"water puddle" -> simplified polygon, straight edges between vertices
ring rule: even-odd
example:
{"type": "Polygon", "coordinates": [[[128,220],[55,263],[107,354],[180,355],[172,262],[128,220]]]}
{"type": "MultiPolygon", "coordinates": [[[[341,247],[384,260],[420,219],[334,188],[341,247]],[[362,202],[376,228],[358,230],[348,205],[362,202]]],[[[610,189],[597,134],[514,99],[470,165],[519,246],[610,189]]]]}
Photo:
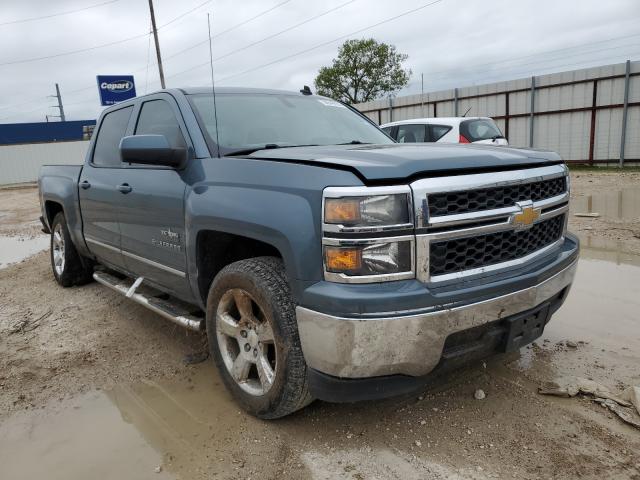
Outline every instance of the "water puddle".
{"type": "Polygon", "coordinates": [[[140,433],[106,395],[99,391],[72,400],[64,408],[52,414],[48,409],[12,416],[0,426],[0,476],[6,479],[19,480],[46,479],[75,480],[96,478],[115,480],[127,478],[146,479],[169,479],[174,477],[164,471],[156,474],[156,469],[162,462],[161,455],[150,447],[140,433]]]}
{"type": "Polygon", "coordinates": [[[596,194],[580,196],[571,200],[570,208],[572,214],[577,213],[596,213],[603,217],[614,219],[634,219],[640,217],[640,188],[623,188],[625,189],[613,190],[596,194]]]}
{"type": "Polygon", "coordinates": [[[273,431],[273,426],[242,413],[219,381],[213,365],[207,363],[194,367],[189,376],[174,380],[120,385],[108,391],[95,391],[88,394],[48,405],[44,409],[19,412],[0,425],[0,478],[23,479],[45,478],[49,479],[84,480],[90,478],[115,479],[211,478],[222,474],[224,478],[234,478],[242,471],[241,478],[248,478],[261,473],[272,479],[279,465],[269,461],[265,467],[265,459],[282,458],[283,442],[273,431]]]}
{"type": "Polygon", "coordinates": [[[14,236],[0,236],[0,269],[5,268],[11,264],[21,261],[49,247],[49,237],[44,235],[29,238],[14,236]]]}
{"type": "Polygon", "coordinates": [[[567,300],[545,329],[544,335],[536,342],[541,348],[531,348],[523,349],[518,359],[510,365],[518,371],[526,371],[533,379],[543,381],[566,375],[598,378],[610,384],[640,384],[637,366],[640,362],[640,264],[640,256],[623,252],[621,243],[607,238],[586,236],[581,239],[581,254],[575,280],[567,300]],[[567,341],[571,342],[571,347],[566,346],[567,341]]]}

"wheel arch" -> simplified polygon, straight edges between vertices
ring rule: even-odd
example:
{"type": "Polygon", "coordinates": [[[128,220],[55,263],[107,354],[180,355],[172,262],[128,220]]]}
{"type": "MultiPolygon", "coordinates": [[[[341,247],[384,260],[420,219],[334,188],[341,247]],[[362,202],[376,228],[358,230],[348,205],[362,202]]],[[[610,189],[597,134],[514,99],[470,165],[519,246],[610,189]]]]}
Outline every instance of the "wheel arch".
{"type": "Polygon", "coordinates": [[[226,266],[237,261],[264,256],[271,256],[279,258],[284,261],[284,257],[279,248],[272,244],[252,237],[214,230],[205,229],[198,232],[196,240],[196,263],[198,275],[197,280],[198,295],[205,305],[210,286],[216,275],[226,266]]]}
{"type": "Polygon", "coordinates": [[[46,200],[44,204],[44,208],[47,222],[48,226],[51,227],[53,220],[57,214],[61,212],[64,213],[64,209],[62,203],[52,200],[46,200]]]}

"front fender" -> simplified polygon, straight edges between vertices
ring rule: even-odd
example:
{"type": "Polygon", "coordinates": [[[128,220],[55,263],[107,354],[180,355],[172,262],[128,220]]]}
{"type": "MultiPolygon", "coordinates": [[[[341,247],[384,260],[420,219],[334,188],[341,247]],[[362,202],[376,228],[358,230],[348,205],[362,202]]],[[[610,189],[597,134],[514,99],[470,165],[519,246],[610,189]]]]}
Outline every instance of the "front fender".
{"type": "Polygon", "coordinates": [[[197,182],[187,193],[185,202],[187,259],[190,280],[193,292],[198,292],[196,250],[198,234],[205,229],[247,237],[272,245],[281,253],[294,296],[298,298],[302,288],[300,284],[322,280],[321,241],[321,215],[322,191],[326,186],[360,184],[359,180],[351,173],[324,168],[259,160],[218,158],[208,159],[209,165],[203,164],[203,178],[219,178],[217,182],[197,182]],[[210,165],[218,165],[214,172],[210,165]]]}

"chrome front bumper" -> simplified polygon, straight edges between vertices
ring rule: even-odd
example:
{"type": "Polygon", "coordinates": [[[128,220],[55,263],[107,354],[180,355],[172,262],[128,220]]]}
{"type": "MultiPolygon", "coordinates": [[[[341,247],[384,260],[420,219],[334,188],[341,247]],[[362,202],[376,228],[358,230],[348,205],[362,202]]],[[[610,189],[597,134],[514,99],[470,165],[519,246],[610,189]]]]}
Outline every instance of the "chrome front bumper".
{"type": "Polygon", "coordinates": [[[446,339],[451,334],[532,309],[548,300],[572,283],[578,262],[574,262],[552,277],[532,287],[495,298],[461,306],[441,307],[413,315],[362,319],[337,317],[307,309],[299,306],[296,310],[299,332],[303,351],[308,367],[332,376],[346,378],[362,378],[398,374],[417,376],[426,375],[434,369],[440,360],[446,339]]]}

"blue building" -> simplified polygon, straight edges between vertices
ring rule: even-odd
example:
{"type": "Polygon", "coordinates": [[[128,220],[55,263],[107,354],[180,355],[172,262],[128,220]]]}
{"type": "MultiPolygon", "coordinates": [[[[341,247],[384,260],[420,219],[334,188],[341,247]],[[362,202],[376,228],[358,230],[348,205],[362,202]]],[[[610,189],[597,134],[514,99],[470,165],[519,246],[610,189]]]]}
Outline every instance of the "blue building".
{"type": "Polygon", "coordinates": [[[90,139],[96,123],[96,120],[79,120],[75,121],[53,122],[18,123],[10,124],[0,124],[0,145],[24,144],[57,142],[86,140],[90,139]]]}

